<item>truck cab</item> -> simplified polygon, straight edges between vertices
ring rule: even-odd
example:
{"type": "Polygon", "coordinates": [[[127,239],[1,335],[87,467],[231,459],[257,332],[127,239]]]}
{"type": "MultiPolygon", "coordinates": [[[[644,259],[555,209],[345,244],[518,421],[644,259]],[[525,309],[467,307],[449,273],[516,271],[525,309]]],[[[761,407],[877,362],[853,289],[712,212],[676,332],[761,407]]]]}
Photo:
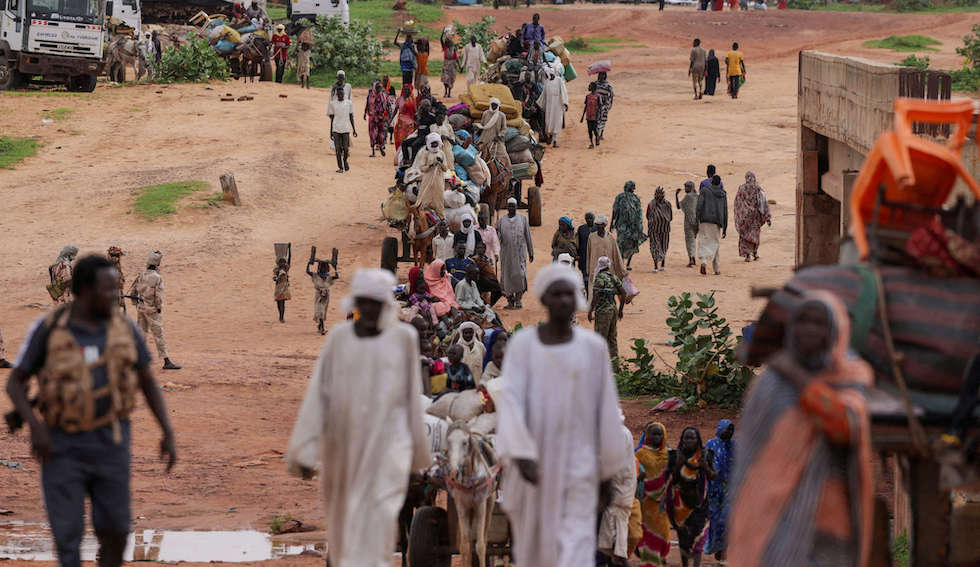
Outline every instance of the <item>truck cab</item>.
{"type": "Polygon", "coordinates": [[[141,17],[141,4],[140,0],[114,0],[106,4],[106,10],[107,16],[114,18],[122,22],[129,28],[134,29],[134,36],[138,38],[142,34],[141,17]]]}
{"type": "Polygon", "coordinates": [[[291,22],[296,22],[304,18],[314,22],[317,16],[332,17],[339,17],[344,26],[349,25],[349,9],[348,0],[289,0],[287,3],[287,16],[291,22]]]}
{"type": "Polygon", "coordinates": [[[32,81],[50,84],[65,84],[70,90],[91,92],[95,88],[97,77],[101,72],[104,43],[104,8],[101,0],[0,0],[0,90],[13,89],[32,81]]]}

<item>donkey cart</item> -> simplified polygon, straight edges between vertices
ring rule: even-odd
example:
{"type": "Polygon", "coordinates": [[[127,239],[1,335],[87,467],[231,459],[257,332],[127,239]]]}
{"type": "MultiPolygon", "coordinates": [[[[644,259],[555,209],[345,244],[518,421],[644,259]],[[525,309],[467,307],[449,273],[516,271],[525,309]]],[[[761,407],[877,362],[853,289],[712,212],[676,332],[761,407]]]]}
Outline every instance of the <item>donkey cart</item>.
{"type": "MultiPolygon", "coordinates": [[[[451,565],[452,556],[459,553],[458,537],[459,529],[454,502],[448,496],[446,509],[437,505],[418,508],[412,518],[408,539],[408,566],[413,567],[425,566],[438,567],[447,567],[451,565]]],[[[495,506],[490,522],[486,558],[486,565],[491,566],[496,558],[507,557],[510,552],[510,529],[506,514],[495,506]]],[[[478,564],[475,556],[472,564],[478,564]]]]}

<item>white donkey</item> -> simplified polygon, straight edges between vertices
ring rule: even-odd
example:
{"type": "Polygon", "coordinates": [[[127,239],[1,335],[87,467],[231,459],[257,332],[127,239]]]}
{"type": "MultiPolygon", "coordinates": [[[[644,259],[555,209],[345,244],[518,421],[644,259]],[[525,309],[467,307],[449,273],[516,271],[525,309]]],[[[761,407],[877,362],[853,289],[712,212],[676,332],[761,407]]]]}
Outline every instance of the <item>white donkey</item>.
{"type": "Polygon", "coordinates": [[[459,550],[463,567],[473,567],[472,556],[475,550],[480,567],[486,567],[487,538],[497,493],[499,466],[492,446],[481,435],[472,433],[464,421],[456,421],[447,430],[447,464],[445,472],[448,491],[454,503],[458,518],[459,550]]]}

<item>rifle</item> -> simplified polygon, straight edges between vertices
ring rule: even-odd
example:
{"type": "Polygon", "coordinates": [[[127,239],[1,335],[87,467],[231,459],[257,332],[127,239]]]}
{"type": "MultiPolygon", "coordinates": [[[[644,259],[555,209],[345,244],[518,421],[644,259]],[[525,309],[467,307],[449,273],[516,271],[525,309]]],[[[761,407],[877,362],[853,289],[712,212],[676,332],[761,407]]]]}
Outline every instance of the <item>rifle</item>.
{"type": "Polygon", "coordinates": [[[140,303],[146,302],[145,301],[145,300],[138,296],[120,294],[121,299],[129,299],[135,302],[140,303]]]}

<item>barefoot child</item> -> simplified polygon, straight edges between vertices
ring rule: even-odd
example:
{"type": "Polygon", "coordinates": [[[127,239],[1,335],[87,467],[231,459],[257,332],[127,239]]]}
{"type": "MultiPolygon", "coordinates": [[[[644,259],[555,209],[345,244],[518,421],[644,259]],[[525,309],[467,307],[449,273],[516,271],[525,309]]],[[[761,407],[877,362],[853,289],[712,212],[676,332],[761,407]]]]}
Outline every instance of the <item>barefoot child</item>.
{"type": "Polygon", "coordinates": [[[590,142],[589,150],[599,145],[599,135],[597,125],[600,99],[596,91],[597,87],[595,81],[589,84],[589,93],[586,97],[582,115],[580,122],[587,120],[588,131],[590,142]]]}

